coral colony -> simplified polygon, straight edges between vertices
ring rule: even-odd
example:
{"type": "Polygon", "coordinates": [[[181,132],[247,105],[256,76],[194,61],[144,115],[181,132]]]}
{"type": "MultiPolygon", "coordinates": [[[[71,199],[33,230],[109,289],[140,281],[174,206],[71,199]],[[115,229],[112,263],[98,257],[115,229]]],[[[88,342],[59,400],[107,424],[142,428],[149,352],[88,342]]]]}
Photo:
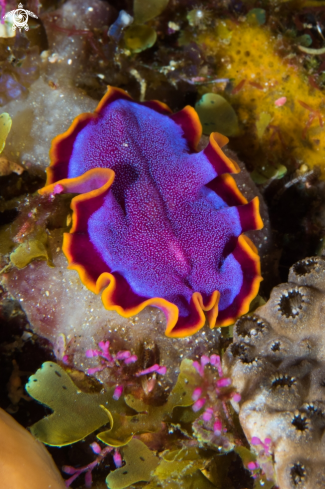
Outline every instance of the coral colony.
{"type": "Polygon", "coordinates": [[[70,192],[81,194],[72,200],[73,224],[69,234],[65,234],[63,248],[71,269],[77,270],[83,283],[96,294],[104,288],[102,299],[105,307],[127,317],[134,315],[148,305],[156,306],[165,313],[167,320],[166,335],[173,337],[183,337],[197,332],[205,323],[207,317],[210,327],[229,325],[239,316],[248,311],[251,300],[256,296],[261,279],[259,258],[255,246],[242,232],[263,227],[257,196],[248,204],[229,174],[239,172],[237,164],[226,156],[220,148],[229,140],[217,133],[211,134],[209,145],[201,152],[195,152],[203,130],[196,113],[190,106],[173,115],[166,105],[156,101],[136,103],[122,89],[110,88],[93,114],[86,113],[77,117],[67,132],[56,137],[52,143],[51,164],[47,171],[47,186],[40,190],[41,194],[70,192]]]}
{"type": "MultiPolygon", "coordinates": [[[[322,487],[324,478],[325,399],[324,394],[324,320],[323,315],[325,284],[325,260],[321,257],[311,257],[298,262],[291,267],[289,274],[289,282],[275,287],[268,302],[257,310],[255,314],[238,319],[234,328],[234,342],[223,355],[223,365],[225,373],[232,378],[234,386],[241,396],[241,401],[233,406],[239,411],[239,418],[245,434],[259,456],[259,464],[271,480],[273,471],[270,456],[272,452],[277,483],[281,489],[290,489],[294,487],[322,487]]],[[[259,467],[251,465],[249,468],[254,470],[259,467]]]]}

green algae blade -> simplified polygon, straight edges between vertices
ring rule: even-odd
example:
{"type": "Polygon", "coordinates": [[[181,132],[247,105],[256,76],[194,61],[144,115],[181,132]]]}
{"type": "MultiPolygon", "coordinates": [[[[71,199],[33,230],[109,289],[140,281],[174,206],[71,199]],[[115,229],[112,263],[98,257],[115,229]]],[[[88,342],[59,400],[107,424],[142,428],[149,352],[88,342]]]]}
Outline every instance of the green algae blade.
{"type": "Polygon", "coordinates": [[[26,388],[29,395],[38,401],[52,409],[53,413],[32,425],[30,431],[37,439],[48,445],[55,446],[62,446],[71,444],[81,440],[100,427],[109,423],[113,425],[113,417],[111,413],[111,405],[117,410],[122,410],[121,402],[112,399],[114,389],[101,393],[91,394],[83,392],[77,387],[63,368],[52,362],[45,362],[37,372],[29,378],[26,388]]]}
{"type": "Polygon", "coordinates": [[[125,461],[125,465],[109,474],[106,479],[107,487],[110,489],[123,489],[128,487],[132,484],[139,482],[146,482],[151,480],[154,471],[158,464],[159,460],[151,450],[141,441],[137,439],[132,439],[128,444],[121,449],[123,454],[123,460],[125,461]]]}
{"type": "Polygon", "coordinates": [[[3,150],[4,149],[6,140],[11,128],[12,124],[12,120],[9,114],[7,113],[3,113],[1,114],[0,115],[0,155],[3,150]]]}
{"type": "Polygon", "coordinates": [[[134,22],[141,24],[146,22],[161,14],[168,4],[169,0],[134,0],[134,22]]]}

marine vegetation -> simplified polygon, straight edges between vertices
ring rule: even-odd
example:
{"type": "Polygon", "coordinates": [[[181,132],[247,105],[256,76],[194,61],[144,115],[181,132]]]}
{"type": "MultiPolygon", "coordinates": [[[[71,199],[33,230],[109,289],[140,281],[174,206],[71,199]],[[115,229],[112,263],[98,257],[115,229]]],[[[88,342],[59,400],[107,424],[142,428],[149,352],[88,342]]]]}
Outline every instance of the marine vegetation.
{"type": "Polygon", "coordinates": [[[216,132],[211,135],[209,145],[197,154],[196,149],[201,136],[201,125],[194,109],[188,106],[174,115],[167,106],[157,101],[136,103],[122,89],[110,88],[93,114],[83,114],[77,117],[68,131],[54,139],[51,150],[51,164],[47,171],[47,185],[40,190],[40,194],[73,193],[82,194],[72,200],[73,222],[70,233],[64,235],[63,250],[69,262],[69,268],[77,270],[83,283],[96,294],[105,287],[102,297],[105,307],[127,317],[136,314],[148,305],[156,306],[164,312],[167,318],[166,335],[180,337],[195,333],[205,324],[205,310],[211,327],[229,325],[239,316],[247,312],[251,301],[257,293],[261,279],[259,258],[255,247],[243,232],[264,227],[258,211],[259,204],[257,196],[249,204],[239,191],[230,173],[239,172],[238,166],[222,152],[221,148],[228,140],[216,132]]]}
{"type": "Polygon", "coordinates": [[[232,378],[235,387],[241,395],[241,401],[233,406],[239,411],[240,422],[247,438],[254,447],[268,440],[268,453],[273,457],[277,483],[281,489],[304,488],[323,488],[324,472],[325,403],[324,384],[324,322],[323,315],[325,284],[325,259],[321,257],[311,257],[297,262],[290,270],[288,283],[282,284],[273,289],[269,301],[252,315],[248,315],[238,319],[234,328],[234,342],[228,349],[223,358],[223,364],[226,374],[232,378]]]}
{"type": "MultiPolygon", "coordinates": [[[[110,382],[105,383],[100,391],[95,392],[84,380],[82,388],[71,379],[72,372],[68,366],[64,368],[52,362],[45,362],[37,372],[29,378],[26,390],[35,399],[49,407],[53,412],[33,425],[29,430],[37,439],[48,445],[60,447],[78,442],[95,432],[97,440],[92,437],[86,439],[92,451],[96,454],[96,458],[83,467],[63,466],[62,471],[71,476],[65,481],[68,487],[79,476],[84,475],[86,488],[92,486],[92,472],[105,459],[111,460],[109,472],[106,479],[107,486],[111,489],[122,489],[140,481],[149,482],[148,488],[195,487],[206,489],[220,487],[220,483],[228,479],[231,460],[236,456],[233,451],[236,445],[239,454],[251,463],[257,458],[244,447],[245,441],[236,420],[236,415],[229,402],[230,398],[239,403],[240,397],[233,388],[231,380],[224,375],[219,355],[213,353],[210,357],[203,355],[194,361],[186,359],[181,362],[176,383],[169,388],[164,400],[152,402],[140,377],[145,376],[150,383],[150,373],[165,375],[166,369],[150,369],[138,371],[135,362],[127,377],[119,376],[124,392],[117,392],[113,373],[110,382]]],[[[118,358],[122,357],[122,352],[112,353],[109,349],[109,342],[101,342],[100,351],[113,362],[107,368],[120,370],[118,358]]],[[[159,383],[152,383],[153,377],[151,376],[152,389],[160,391],[159,383]]],[[[257,479],[264,478],[266,474],[259,474],[257,479]]],[[[91,350],[85,356],[91,358],[91,350]]]]}

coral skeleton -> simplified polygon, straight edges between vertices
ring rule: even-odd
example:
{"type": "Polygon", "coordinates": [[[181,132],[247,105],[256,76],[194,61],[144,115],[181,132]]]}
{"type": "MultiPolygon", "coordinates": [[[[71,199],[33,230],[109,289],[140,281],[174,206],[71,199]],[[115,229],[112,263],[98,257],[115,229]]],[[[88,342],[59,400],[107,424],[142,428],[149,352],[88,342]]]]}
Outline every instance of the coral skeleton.
{"type": "MultiPolygon", "coordinates": [[[[234,327],[234,342],[228,348],[223,358],[223,367],[226,375],[232,378],[233,384],[242,397],[238,403],[232,398],[233,406],[237,409],[242,427],[250,443],[258,454],[262,454],[262,461],[259,465],[272,478],[268,456],[274,457],[274,465],[277,485],[283,489],[316,489],[324,487],[325,393],[324,389],[325,369],[324,328],[325,284],[325,259],[321,257],[312,257],[301,260],[291,267],[288,282],[275,287],[268,302],[253,313],[238,319],[234,327]]],[[[254,470],[259,467],[251,465],[247,468],[254,470]]]]}

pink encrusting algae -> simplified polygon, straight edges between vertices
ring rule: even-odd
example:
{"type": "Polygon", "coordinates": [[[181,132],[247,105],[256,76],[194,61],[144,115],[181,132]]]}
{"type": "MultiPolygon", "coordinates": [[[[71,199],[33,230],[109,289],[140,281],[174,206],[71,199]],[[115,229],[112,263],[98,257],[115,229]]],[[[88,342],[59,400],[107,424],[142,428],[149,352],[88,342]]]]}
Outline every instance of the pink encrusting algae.
{"type": "Polygon", "coordinates": [[[230,446],[229,440],[225,435],[229,427],[233,428],[232,421],[227,402],[230,398],[238,402],[241,400],[241,396],[233,390],[231,379],[224,376],[220,356],[213,353],[209,358],[207,355],[202,355],[199,361],[194,361],[193,366],[201,378],[200,386],[198,386],[193,390],[192,397],[193,401],[192,410],[197,413],[204,408],[204,410],[194,424],[199,427],[201,419],[202,425],[198,430],[204,428],[205,431],[211,433],[209,441],[226,448],[230,446]]]}
{"type": "MultiPolygon", "coordinates": [[[[62,469],[66,474],[71,475],[71,477],[65,481],[66,487],[70,487],[74,480],[82,474],[85,474],[85,487],[89,489],[92,485],[92,472],[96,466],[102,462],[107,455],[113,451],[113,447],[106,446],[102,449],[98,443],[94,441],[90,446],[95,454],[97,454],[96,459],[92,462],[83,467],[75,468],[71,466],[63,466],[62,469]]],[[[112,459],[118,463],[115,464],[117,468],[121,466],[120,464],[121,458],[119,454],[116,449],[112,459]]]]}
{"type": "Polygon", "coordinates": [[[110,341],[102,341],[98,343],[99,350],[95,349],[90,349],[86,351],[86,357],[89,358],[97,357],[101,357],[101,365],[97,367],[89,368],[87,371],[90,375],[103,370],[106,368],[112,368],[117,362],[122,361],[127,365],[135,362],[138,360],[136,355],[132,355],[130,351],[126,350],[117,352],[115,355],[111,355],[109,351],[110,341]]]}
{"type": "Polygon", "coordinates": [[[272,440],[269,438],[265,438],[264,442],[257,437],[252,437],[250,442],[253,446],[256,452],[257,456],[256,461],[252,461],[247,464],[247,468],[252,472],[252,476],[254,479],[261,478],[261,476],[266,476],[267,480],[273,481],[275,477],[274,472],[273,460],[272,447],[272,440]]]}
{"type": "MultiPolygon", "coordinates": [[[[98,349],[88,349],[85,354],[86,358],[100,358],[100,365],[88,368],[86,372],[90,375],[93,375],[106,369],[111,369],[112,373],[110,381],[112,384],[116,381],[115,388],[113,395],[113,400],[119,400],[124,391],[123,380],[128,384],[133,383],[132,376],[124,372],[123,368],[135,363],[138,362],[138,358],[135,354],[131,354],[130,350],[121,350],[114,354],[109,351],[110,347],[110,341],[100,341],[98,344],[98,349]]],[[[141,370],[137,371],[133,374],[135,378],[154,374],[165,375],[167,371],[167,367],[156,363],[153,365],[141,370]]],[[[156,378],[155,375],[147,381],[152,384],[151,390],[154,386],[156,378]]]]}

